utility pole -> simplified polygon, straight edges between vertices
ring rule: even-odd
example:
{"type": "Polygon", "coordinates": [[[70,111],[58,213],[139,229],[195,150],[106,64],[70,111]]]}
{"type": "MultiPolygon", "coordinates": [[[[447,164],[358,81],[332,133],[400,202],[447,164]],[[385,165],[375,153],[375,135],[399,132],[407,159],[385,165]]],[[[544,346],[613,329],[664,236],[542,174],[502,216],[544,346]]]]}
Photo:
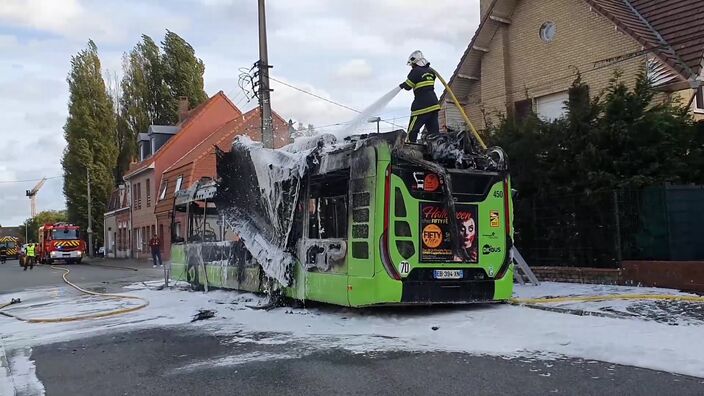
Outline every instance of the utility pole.
{"type": "Polygon", "coordinates": [[[274,137],[273,134],[273,123],[270,96],[269,68],[272,68],[268,63],[268,58],[265,9],[265,0],[258,0],[259,42],[259,48],[260,58],[258,63],[259,85],[259,92],[258,94],[261,118],[262,140],[265,148],[273,148],[274,137]]]}
{"type": "Polygon", "coordinates": [[[91,194],[90,173],[89,168],[86,168],[87,172],[87,186],[88,220],[88,226],[87,230],[88,236],[88,256],[91,257],[93,256],[93,242],[92,219],[92,209],[91,194]]]}

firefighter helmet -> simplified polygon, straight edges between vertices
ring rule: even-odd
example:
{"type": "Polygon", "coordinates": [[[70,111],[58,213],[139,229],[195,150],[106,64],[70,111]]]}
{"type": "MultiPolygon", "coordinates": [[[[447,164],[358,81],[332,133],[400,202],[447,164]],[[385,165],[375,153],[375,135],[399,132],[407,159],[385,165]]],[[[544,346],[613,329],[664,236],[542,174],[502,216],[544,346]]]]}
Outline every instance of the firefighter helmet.
{"type": "Polygon", "coordinates": [[[425,66],[429,64],[429,63],[424,57],[421,51],[419,50],[415,50],[417,51],[412,52],[409,57],[407,63],[407,65],[411,66],[414,65],[421,66],[425,66]]]}

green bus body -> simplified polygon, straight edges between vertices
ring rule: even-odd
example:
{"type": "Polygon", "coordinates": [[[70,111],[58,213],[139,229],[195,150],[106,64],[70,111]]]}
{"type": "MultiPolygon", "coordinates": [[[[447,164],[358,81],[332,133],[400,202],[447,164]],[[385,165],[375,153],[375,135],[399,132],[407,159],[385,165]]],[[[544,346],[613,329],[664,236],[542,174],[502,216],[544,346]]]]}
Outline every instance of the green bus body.
{"type": "MultiPolygon", "coordinates": [[[[436,245],[448,236],[434,233],[439,227],[430,225],[433,221],[446,222],[442,215],[441,192],[429,193],[417,188],[408,176],[423,178],[423,171],[393,156],[391,143],[382,142],[355,150],[348,172],[348,192],[346,196],[346,237],[340,238],[344,243],[344,258],[325,270],[307,268],[301,253],[293,271],[293,283],[282,290],[286,296],[298,300],[310,300],[352,307],[389,305],[487,302],[508,300],[512,297],[513,279],[513,266],[510,254],[513,236],[510,179],[507,172],[493,172],[470,170],[455,170],[451,172],[455,191],[475,189],[472,194],[455,196],[455,206],[466,209],[474,218],[473,258],[469,260],[447,259],[447,249],[429,249],[425,242],[436,245]],[[449,275],[450,279],[434,279],[442,274],[449,275]]],[[[199,272],[188,277],[203,286],[207,275],[207,287],[260,292],[264,289],[264,272],[258,265],[242,266],[224,265],[222,260],[191,266],[190,270],[199,272]]],[[[172,244],[171,257],[171,277],[183,279],[188,270],[187,243],[172,244]]],[[[307,189],[302,201],[306,205],[305,214],[311,201],[307,189]]],[[[202,246],[220,244],[224,242],[201,242],[202,246]]]]}

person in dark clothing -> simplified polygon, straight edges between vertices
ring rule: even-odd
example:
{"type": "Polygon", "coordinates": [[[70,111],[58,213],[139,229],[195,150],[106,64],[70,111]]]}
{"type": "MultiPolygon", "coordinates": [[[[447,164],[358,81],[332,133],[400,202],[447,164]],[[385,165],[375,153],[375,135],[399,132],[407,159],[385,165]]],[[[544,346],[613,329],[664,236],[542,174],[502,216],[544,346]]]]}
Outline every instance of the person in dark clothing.
{"type": "Polygon", "coordinates": [[[435,73],[428,62],[420,51],[414,51],[410,56],[407,64],[412,68],[404,82],[399,85],[403,90],[413,90],[414,96],[414,100],[411,107],[411,117],[408,128],[408,141],[415,143],[419,132],[424,125],[428,134],[439,134],[439,125],[438,116],[440,108],[437,96],[434,90],[434,84],[436,77],[435,73]]]}
{"type": "Polygon", "coordinates": [[[158,260],[158,265],[161,266],[163,265],[160,251],[160,247],[161,243],[159,238],[157,234],[154,234],[153,238],[150,239],[149,244],[150,247],[153,260],[153,266],[156,267],[157,265],[157,258],[158,260]]]}

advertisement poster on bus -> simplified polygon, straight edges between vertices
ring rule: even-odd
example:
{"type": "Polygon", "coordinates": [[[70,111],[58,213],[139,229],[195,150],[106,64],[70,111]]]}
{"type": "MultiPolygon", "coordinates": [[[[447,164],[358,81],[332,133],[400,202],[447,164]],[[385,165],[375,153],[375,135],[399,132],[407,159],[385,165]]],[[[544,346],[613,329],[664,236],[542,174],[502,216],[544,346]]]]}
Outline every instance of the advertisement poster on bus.
{"type": "MultiPolygon", "coordinates": [[[[464,261],[453,253],[450,229],[450,224],[447,211],[441,203],[422,203],[420,210],[420,240],[420,261],[425,262],[457,262],[464,261]]],[[[471,259],[467,262],[478,263],[478,249],[477,240],[478,230],[477,205],[469,205],[457,204],[455,208],[457,216],[458,235],[460,239],[460,245],[471,259]]]]}

